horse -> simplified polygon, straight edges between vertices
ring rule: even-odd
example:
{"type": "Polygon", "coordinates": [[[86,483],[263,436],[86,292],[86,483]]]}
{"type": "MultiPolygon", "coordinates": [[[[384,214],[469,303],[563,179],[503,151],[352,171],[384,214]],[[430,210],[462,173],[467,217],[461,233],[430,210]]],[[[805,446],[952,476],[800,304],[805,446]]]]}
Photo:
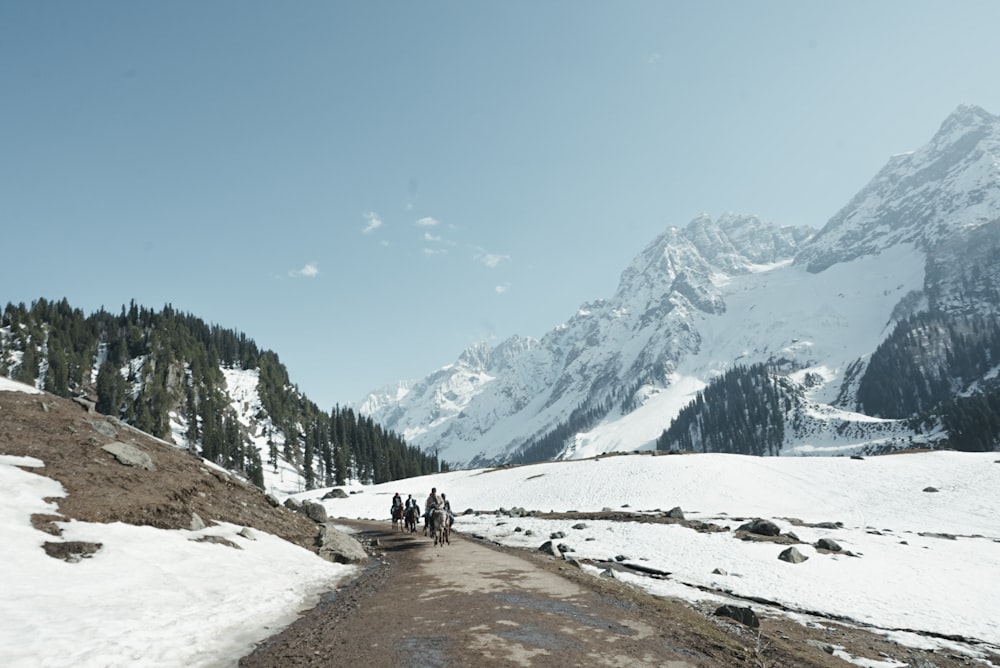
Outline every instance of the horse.
{"type": "Polygon", "coordinates": [[[442,509],[434,509],[431,513],[429,520],[430,531],[434,538],[434,546],[450,544],[450,533],[447,513],[442,509]]]}
{"type": "Polygon", "coordinates": [[[403,528],[401,523],[404,516],[403,507],[400,505],[396,505],[391,508],[391,513],[393,530],[398,530],[402,532],[403,528]]]}
{"type": "Polygon", "coordinates": [[[405,509],[404,516],[404,528],[408,530],[411,533],[415,533],[417,529],[417,525],[419,513],[418,507],[412,504],[409,508],[405,509]]]}

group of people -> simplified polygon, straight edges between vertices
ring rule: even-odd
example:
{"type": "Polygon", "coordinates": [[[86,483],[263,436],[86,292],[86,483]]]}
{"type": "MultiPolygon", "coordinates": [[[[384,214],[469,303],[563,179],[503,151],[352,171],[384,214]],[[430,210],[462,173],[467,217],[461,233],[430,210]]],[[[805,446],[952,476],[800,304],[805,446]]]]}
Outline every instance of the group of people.
{"type": "MultiPolygon", "coordinates": [[[[425,525],[427,524],[432,511],[439,508],[444,510],[447,514],[449,527],[453,522],[455,517],[451,509],[450,502],[444,493],[438,493],[436,488],[432,488],[430,493],[426,501],[423,516],[425,525]]],[[[401,507],[403,516],[404,516],[410,507],[419,508],[418,501],[409,494],[405,501],[402,500],[401,496],[397,491],[392,500],[391,515],[395,517],[396,509],[401,507]]]]}

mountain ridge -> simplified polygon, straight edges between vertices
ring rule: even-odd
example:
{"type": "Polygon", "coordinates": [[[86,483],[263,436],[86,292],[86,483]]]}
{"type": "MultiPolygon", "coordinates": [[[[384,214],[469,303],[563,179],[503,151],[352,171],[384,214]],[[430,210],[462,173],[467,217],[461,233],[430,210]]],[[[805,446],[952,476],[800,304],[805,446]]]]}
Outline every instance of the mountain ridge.
{"type": "Polygon", "coordinates": [[[1000,310],[1000,254],[1000,119],[977,107],[964,105],[947,117],[930,142],[914,152],[895,156],[820,230],[776,225],[748,215],[697,216],[683,228],[669,227],[648,244],[623,272],[614,296],[581,304],[574,315],[515,356],[504,374],[478,377],[476,384],[461,384],[462,364],[447,366],[418,382],[421,394],[401,393],[393,400],[372,395],[358,406],[376,407],[370,414],[421,447],[432,447],[450,462],[473,465],[595,455],[614,449],[647,449],[668,445],[649,432],[665,432],[684,406],[734,365],[762,363],[792,383],[791,406],[780,419],[789,426],[780,452],[861,452],[918,443],[931,448],[948,442],[940,429],[920,429],[859,412],[855,393],[875,349],[907,316],[923,311],[995,317],[1000,310]],[[818,415],[838,415],[825,430],[815,424],[818,415]],[[434,387],[451,389],[448,402],[435,400],[434,387]],[[887,429],[894,434],[888,445],[882,437],[887,429]],[[652,417],[643,407],[661,406],[652,417]],[[810,421],[810,430],[790,428],[810,421]],[[740,334],[754,329],[756,341],[740,334]],[[847,432],[858,433],[852,441],[841,437],[847,432]],[[770,308],[771,318],[758,315],[770,308]]]}

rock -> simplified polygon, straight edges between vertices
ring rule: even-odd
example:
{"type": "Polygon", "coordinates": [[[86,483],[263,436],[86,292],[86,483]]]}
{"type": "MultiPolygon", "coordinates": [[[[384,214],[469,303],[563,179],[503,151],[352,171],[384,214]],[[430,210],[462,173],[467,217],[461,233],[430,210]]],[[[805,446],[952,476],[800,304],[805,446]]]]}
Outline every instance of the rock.
{"type": "Polygon", "coordinates": [[[563,554],[571,552],[575,552],[575,550],[566,544],[561,543],[557,545],[557,549],[563,554]]]}
{"type": "Polygon", "coordinates": [[[257,540],[255,535],[253,531],[247,527],[243,527],[238,535],[246,539],[253,541],[257,540]]]}
{"type": "Polygon", "coordinates": [[[686,519],[682,510],[679,506],[673,508],[665,513],[665,517],[675,519],[682,520],[686,519]]]}
{"type": "Polygon", "coordinates": [[[566,534],[564,532],[560,531],[555,531],[557,532],[552,532],[550,535],[550,539],[555,540],[559,539],[564,538],[566,534]]]}
{"type": "Polygon", "coordinates": [[[938,492],[940,491],[936,488],[931,486],[928,486],[922,490],[923,492],[934,493],[938,492]]]}
{"type": "Polygon", "coordinates": [[[74,397],[73,401],[84,407],[84,408],[88,414],[96,414],[96,403],[90,400],[85,397],[74,397]]]}
{"type": "Polygon", "coordinates": [[[148,454],[131,444],[120,442],[115,442],[103,446],[101,449],[111,454],[122,464],[144,469],[150,471],[156,471],[153,460],[148,454]]]}
{"type": "Polygon", "coordinates": [[[732,605],[723,605],[715,610],[715,616],[720,616],[733,619],[751,628],[758,628],[760,625],[758,617],[750,607],[745,608],[732,605]]]}
{"type": "Polygon", "coordinates": [[[582,530],[587,528],[587,525],[584,523],[580,523],[573,525],[571,528],[575,530],[582,530]]]}
{"type": "Polygon", "coordinates": [[[319,548],[318,552],[319,556],[331,562],[344,564],[363,563],[368,560],[368,556],[360,542],[351,536],[345,533],[325,525],[321,525],[319,537],[319,548]]]}
{"type": "Polygon", "coordinates": [[[202,518],[196,513],[192,513],[192,517],[190,525],[190,531],[200,531],[206,528],[206,525],[202,518]]]}
{"type": "Polygon", "coordinates": [[[808,559],[808,557],[802,554],[794,546],[788,548],[780,553],[778,559],[795,564],[802,563],[808,559]]]}
{"type": "Polygon", "coordinates": [[[265,494],[265,499],[269,505],[276,508],[281,506],[281,502],[273,494],[267,493],[269,494],[265,494]]]}
{"type": "Polygon", "coordinates": [[[817,542],[815,546],[819,549],[827,550],[833,552],[840,552],[842,548],[835,540],[828,538],[820,538],[817,542]]]}
{"type": "Polygon", "coordinates": [[[205,535],[197,538],[193,542],[206,543],[210,543],[217,544],[233,548],[243,550],[240,546],[224,537],[215,535],[205,535]]]}
{"type": "Polygon", "coordinates": [[[613,570],[611,569],[606,569],[599,574],[602,577],[613,579],[617,579],[613,570]]]}
{"type": "Polygon", "coordinates": [[[337,499],[343,498],[347,498],[350,496],[341,488],[333,488],[326,493],[322,498],[322,500],[337,499]]]}
{"type": "Polygon", "coordinates": [[[317,523],[325,523],[327,520],[327,513],[325,507],[321,504],[312,500],[306,501],[301,505],[300,513],[301,512],[317,523]]]}
{"type": "Polygon", "coordinates": [[[629,557],[625,555],[619,554],[614,557],[614,561],[621,562],[625,561],[629,559],[629,557]]]}
{"type": "Polygon", "coordinates": [[[850,459],[855,460],[864,460],[864,457],[863,457],[859,455],[852,455],[850,458],[850,459]]]}
{"type": "Polygon", "coordinates": [[[750,522],[738,527],[737,531],[746,531],[757,535],[774,536],[780,535],[780,529],[776,524],[769,520],[757,518],[750,522]]]}
{"type": "Polygon", "coordinates": [[[718,575],[727,576],[728,572],[724,569],[716,567],[712,572],[714,574],[718,575]]]}
{"type": "Polygon", "coordinates": [[[293,511],[297,512],[301,510],[301,502],[294,498],[290,497],[285,500],[283,505],[287,508],[293,511]]]}
{"type": "Polygon", "coordinates": [[[551,540],[544,542],[538,549],[542,552],[554,556],[561,557],[562,555],[561,551],[555,546],[551,540]]]}
{"type": "Polygon", "coordinates": [[[76,541],[67,541],[65,542],[45,542],[42,546],[47,555],[54,558],[64,560],[70,563],[76,563],[85,558],[89,558],[102,548],[102,543],[95,543],[76,541]]]}
{"type": "Polygon", "coordinates": [[[104,419],[91,420],[90,423],[96,431],[102,435],[113,439],[117,438],[118,432],[118,428],[111,422],[111,418],[104,419]]]}

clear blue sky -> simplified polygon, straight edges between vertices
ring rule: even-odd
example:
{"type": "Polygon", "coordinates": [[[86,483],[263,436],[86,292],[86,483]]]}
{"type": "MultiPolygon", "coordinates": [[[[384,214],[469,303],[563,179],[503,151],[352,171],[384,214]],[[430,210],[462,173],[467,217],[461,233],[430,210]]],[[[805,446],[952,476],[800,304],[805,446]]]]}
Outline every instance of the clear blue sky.
{"type": "Polygon", "coordinates": [[[156,309],[165,304],[242,333],[279,354],[299,388],[324,409],[360,399],[366,391],[399,379],[421,377],[452,361],[471,343],[519,334],[540,337],[589,300],[613,295],[620,273],[648,242],[668,226],[682,226],[698,214],[751,213],[777,223],[822,226],[891,156],[927,142],[947,115],[963,102],[1000,114],[1000,1],[778,2],[561,1],[461,2],[44,1],[6,0],[0,8],[0,303],[66,298],[85,313],[135,302],[156,309]]]}

